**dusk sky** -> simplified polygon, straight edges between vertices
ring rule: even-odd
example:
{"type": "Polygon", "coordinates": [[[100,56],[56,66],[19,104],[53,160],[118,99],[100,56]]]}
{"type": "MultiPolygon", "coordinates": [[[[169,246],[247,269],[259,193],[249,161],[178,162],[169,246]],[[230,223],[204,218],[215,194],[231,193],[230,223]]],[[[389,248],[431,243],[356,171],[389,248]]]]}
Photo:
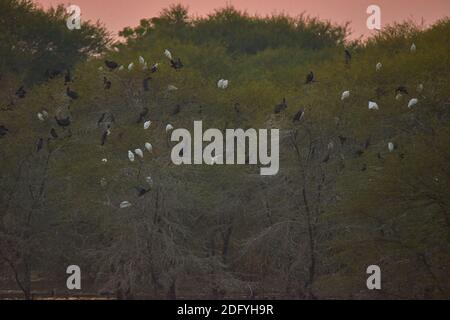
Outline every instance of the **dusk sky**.
{"type": "Polygon", "coordinates": [[[83,20],[99,20],[105,24],[107,28],[115,34],[125,26],[136,26],[141,18],[147,18],[157,15],[164,8],[174,3],[180,3],[188,6],[191,15],[204,15],[214,11],[214,9],[223,7],[230,4],[239,9],[252,13],[263,15],[274,13],[286,13],[292,16],[305,12],[310,15],[340,23],[351,21],[352,37],[356,38],[362,35],[368,36],[370,32],[366,26],[367,17],[366,10],[369,5],[375,4],[381,7],[382,26],[397,21],[401,21],[410,18],[420,23],[423,19],[425,23],[429,24],[445,16],[450,16],[450,0],[321,0],[199,0],[86,0],[37,0],[36,2],[43,4],[46,8],[51,5],[64,4],[76,4],[81,8],[83,20]]]}

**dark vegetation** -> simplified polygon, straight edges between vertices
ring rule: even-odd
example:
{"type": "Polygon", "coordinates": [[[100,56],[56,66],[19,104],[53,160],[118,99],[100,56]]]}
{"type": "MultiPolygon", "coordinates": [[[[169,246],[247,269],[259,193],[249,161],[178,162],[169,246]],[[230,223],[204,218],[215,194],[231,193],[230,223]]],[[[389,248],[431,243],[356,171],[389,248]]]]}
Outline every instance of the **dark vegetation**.
{"type": "Polygon", "coordinates": [[[252,17],[227,6],[205,18],[191,19],[184,7],[175,6],[163,11],[159,17],[141,21],[140,26],[123,30],[124,43],[112,43],[102,26],[85,23],[80,31],[66,30],[63,7],[45,13],[26,0],[0,1],[0,290],[20,290],[27,299],[38,294],[74,295],[66,290],[66,267],[74,263],[82,268],[82,294],[108,295],[120,298],[389,298],[450,298],[450,232],[450,102],[449,98],[450,60],[450,21],[446,18],[424,31],[411,22],[391,26],[364,43],[347,41],[347,26],[337,26],[307,17],[252,17]],[[165,127],[169,123],[176,127],[191,128],[194,120],[201,120],[207,128],[280,128],[280,172],[274,177],[261,177],[257,166],[174,166],[171,162],[165,127]],[[366,267],[375,264],[382,268],[382,291],[369,291],[366,287],[366,267]],[[143,149],[145,141],[153,144],[153,151],[130,163],[127,150],[143,149]],[[164,55],[167,48],[184,66],[175,70],[164,55]],[[218,79],[230,80],[227,90],[217,89],[218,79]],[[148,70],[143,70],[137,59],[142,55],[148,63],[148,70]],[[368,110],[369,99],[379,104],[379,110],[368,110]],[[396,99],[396,89],[402,85],[408,90],[396,99]],[[309,72],[314,71],[315,81],[305,84],[309,72]],[[420,101],[412,108],[406,107],[412,97],[420,101]],[[341,101],[341,93],[350,89],[350,98],[341,101]],[[120,210],[120,202],[129,201],[133,206],[120,210]],[[145,120],[153,121],[149,130],[142,129],[145,120]],[[275,115],[273,111],[285,99],[285,104],[275,115]],[[392,153],[387,149],[390,141],[396,146],[392,153]],[[131,72],[126,69],[131,61],[136,65],[131,72]],[[384,65],[380,71],[374,70],[378,61],[384,65]],[[409,50],[413,42],[417,47],[416,53],[409,50]],[[106,67],[104,60],[117,62],[106,67]],[[159,62],[156,72],[150,67],[159,62]],[[167,90],[170,84],[179,90],[167,90]]]}

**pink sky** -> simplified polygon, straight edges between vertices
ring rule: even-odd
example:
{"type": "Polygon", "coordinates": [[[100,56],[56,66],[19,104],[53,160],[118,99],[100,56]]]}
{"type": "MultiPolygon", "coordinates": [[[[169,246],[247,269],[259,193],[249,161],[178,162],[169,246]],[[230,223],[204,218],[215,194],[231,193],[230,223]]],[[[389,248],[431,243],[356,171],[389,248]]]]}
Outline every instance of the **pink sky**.
{"type": "Polygon", "coordinates": [[[340,23],[347,21],[351,21],[352,37],[356,38],[362,35],[368,36],[370,32],[366,27],[367,14],[366,10],[369,5],[375,4],[381,7],[383,25],[411,18],[420,23],[424,19],[425,23],[429,24],[445,16],[450,16],[450,0],[70,0],[34,0],[46,7],[61,3],[66,4],[76,4],[81,8],[83,20],[99,20],[105,24],[107,28],[115,34],[125,26],[136,26],[141,18],[148,18],[156,15],[164,8],[173,3],[180,3],[189,6],[190,14],[199,15],[204,15],[211,12],[216,8],[220,8],[230,4],[239,9],[258,14],[285,13],[294,16],[304,12],[310,15],[340,23]]]}

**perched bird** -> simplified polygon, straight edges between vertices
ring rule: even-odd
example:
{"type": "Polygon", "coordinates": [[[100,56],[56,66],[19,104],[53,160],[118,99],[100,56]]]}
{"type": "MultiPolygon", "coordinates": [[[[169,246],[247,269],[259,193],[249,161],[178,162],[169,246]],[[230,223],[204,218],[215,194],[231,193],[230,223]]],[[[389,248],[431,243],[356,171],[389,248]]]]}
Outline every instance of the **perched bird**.
{"type": "Polygon", "coordinates": [[[148,77],[143,80],[143,85],[144,91],[148,91],[150,90],[149,85],[149,80],[153,79],[150,77],[148,77]]]}
{"type": "Polygon", "coordinates": [[[294,115],[293,120],[294,124],[295,122],[299,122],[303,119],[304,115],[304,111],[305,110],[301,109],[294,115]]]}
{"type": "Polygon", "coordinates": [[[177,58],[177,60],[170,60],[171,66],[173,68],[176,70],[180,69],[184,66],[183,63],[182,63],[180,58],[177,58]]]}
{"type": "Polygon", "coordinates": [[[313,72],[312,71],[306,76],[306,80],[305,84],[309,84],[315,81],[315,77],[313,72]]]}
{"type": "Polygon", "coordinates": [[[146,121],[144,124],[144,129],[146,130],[150,128],[152,122],[150,121],[146,121]]]}
{"type": "Polygon", "coordinates": [[[128,70],[131,71],[134,69],[134,64],[132,61],[128,66],[128,70]]]}
{"type": "Polygon", "coordinates": [[[283,111],[288,107],[286,101],[286,100],[284,97],[281,103],[276,105],[274,109],[274,113],[277,114],[281,113],[283,111]]]}
{"type": "Polygon", "coordinates": [[[38,152],[43,148],[43,144],[44,142],[43,138],[39,138],[38,140],[37,147],[37,152],[38,152]]]}
{"type": "Polygon", "coordinates": [[[175,91],[179,89],[175,86],[173,85],[172,85],[168,85],[167,89],[169,90],[167,91],[175,91]]]}
{"type": "Polygon", "coordinates": [[[377,103],[372,101],[369,101],[368,106],[369,109],[372,110],[379,110],[379,107],[377,103]]]}
{"type": "Polygon", "coordinates": [[[5,136],[9,131],[9,129],[7,129],[4,125],[0,125],[0,138],[5,136]]]}
{"type": "Polygon", "coordinates": [[[147,62],[145,62],[142,68],[143,72],[144,71],[148,70],[148,66],[147,62]]]}
{"type": "Polygon", "coordinates": [[[69,85],[66,90],[66,92],[67,96],[74,100],[78,99],[79,96],[78,93],[70,89],[69,85]]]}
{"type": "Polygon", "coordinates": [[[224,79],[220,79],[217,84],[217,87],[220,89],[226,89],[228,87],[229,81],[224,79]]]}
{"type": "Polygon", "coordinates": [[[109,90],[111,88],[112,84],[112,82],[105,77],[103,79],[104,88],[105,90],[109,90]]]}
{"type": "Polygon", "coordinates": [[[120,208],[122,209],[131,207],[133,205],[128,201],[123,201],[122,203],[121,201],[120,208]]]}
{"type": "Polygon", "coordinates": [[[388,149],[391,153],[392,152],[395,150],[395,146],[394,143],[390,142],[388,144],[388,149]]]}
{"type": "Polygon", "coordinates": [[[416,48],[417,49],[415,44],[413,43],[410,48],[410,50],[412,53],[416,52],[416,48]]]}
{"type": "Polygon", "coordinates": [[[146,189],[141,187],[135,187],[135,188],[138,193],[138,197],[142,197],[143,196],[151,190],[151,188],[146,189]]]}
{"type": "Polygon", "coordinates": [[[131,162],[134,162],[135,158],[134,154],[132,153],[134,152],[128,151],[128,157],[131,162]]]}
{"type": "Polygon", "coordinates": [[[147,115],[149,113],[149,109],[146,107],[145,106],[141,112],[140,111],[139,117],[137,121],[137,123],[141,123],[147,115]]]}
{"type": "Polygon", "coordinates": [[[408,108],[411,108],[418,104],[418,100],[417,98],[413,98],[409,101],[408,106],[408,108]]]}
{"type": "Polygon", "coordinates": [[[171,52],[167,49],[165,49],[164,54],[169,60],[172,60],[173,58],[171,52]]]}
{"type": "Polygon", "coordinates": [[[139,62],[141,65],[145,65],[145,63],[146,63],[144,58],[141,56],[139,56],[139,62]]]}
{"type": "Polygon", "coordinates": [[[118,69],[119,71],[123,71],[125,68],[122,64],[118,69]]]}
{"type": "Polygon", "coordinates": [[[50,131],[51,136],[55,139],[59,138],[58,137],[58,135],[55,129],[53,127],[50,131]]]}
{"type": "Polygon", "coordinates": [[[173,116],[176,115],[181,112],[181,107],[178,103],[174,108],[171,115],[173,116]]]}
{"type": "Polygon", "coordinates": [[[159,64],[157,63],[155,63],[155,65],[154,63],[150,69],[150,72],[153,73],[155,73],[158,69],[159,64]]]}
{"type": "Polygon", "coordinates": [[[135,149],[134,153],[137,155],[142,159],[143,159],[144,155],[142,150],[138,148],[139,149],[135,149]]]}
{"type": "Polygon", "coordinates": [[[24,86],[22,86],[16,91],[15,95],[19,98],[21,99],[25,98],[26,94],[26,89],[25,91],[24,86]]]}
{"type": "Polygon", "coordinates": [[[396,88],[395,93],[397,94],[401,93],[399,94],[404,94],[408,95],[409,94],[407,88],[404,86],[400,86],[396,88]]]}
{"type": "Polygon", "coordinates": [[[352,56],[349,50],[347,49],[345,49],[345,63],[348,64],[351,62],[352,56]]]}
{"type": "Polygon", "coordinates": [[[107,163],[109,161],[105,158],[103,158],[102,161],[103,163],[107,163]]]}
{"type": "Polygon", "coordinates": [[[382,67],[381,61],[380,63],[379,61],[376,65],[376,71],[380,71],[382,67]]]}
{"type": "Polygon", "coordinates": [[[37,116],[40,121],[45,121],[45,119],[44,115],[40,112],[39,113],[38,111],[37,116]]]}
{"type": "Polygon", "coordinates": [[[73,82],[71,75],[70,69],[67,69],[65,75],[64,85],[66,85],[71,82],[73,82]]]}
{"type": "Polygon", "coordinates": [[[105,60],[105,65],[111,70],[117,69],[119,67],[118,63],[117,63],[113,61],[105,60]]]}
{"type": "Polygon", "coordinates": [[[147,142],[145,144],[145,149],[149,152],[151,153],[153,149],[153,147],[151,143],[147,142]]]}
{"type": "Polygon", "coordinates": [[[399,100],[398,101],[402,99],[403,95],[400,93],[398,93],[395,98],[397,99],[395,100],[399,100]]]}
{"type": "Polygon", "coordinates": [[[71,122],[69,115],[68,117],[63,119],[58,119],[56,116],[54,117],[57,124],[62,127],[66,127],[70,126],[71,122]]]}
{"type": "Polygon", "coordinates": [[[166,133],[168,133],[175,128],[170,124],[167,124],[166,129],[166,133]]]}
{"type": "Polygon", "coordinates": [[[341,96],[341,99],[342,101],[350,97],[350,91],[344,91],[341,96]]]}

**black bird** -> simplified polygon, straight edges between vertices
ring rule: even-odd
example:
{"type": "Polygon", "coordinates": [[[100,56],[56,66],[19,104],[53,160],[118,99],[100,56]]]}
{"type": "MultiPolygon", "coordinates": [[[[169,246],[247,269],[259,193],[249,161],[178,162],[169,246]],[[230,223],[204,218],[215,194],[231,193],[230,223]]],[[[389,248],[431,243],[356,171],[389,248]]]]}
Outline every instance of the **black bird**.
{"type": "Polygon", "coordinates": [[[156,63],[154,64],[153,64],[150,70],[151,73],[155,73],[158,69],[158,64],[156,63]]]}
{"type": "Polygon", "coordinates": [[[295,114],[293,118],[293,122],[297,122],[301,121],[304,116],[304,110],[302,109],[300,110],[295,114]]]}
{"type": "Polygon", "coordinates": [[[65,80],[64,84],[66,85],[71,82],[73,81],[71,75],[71,73],[69,69],[67,69],[65,76],[65,80]]]}
{"type": "Polygon", "coordinates": [[[338,137],[342,146],[344,145],[347,139],[346,137],[339,135],[338,137]]]}
{"type": "Polygon", "coordinates": [[[55,129],[53,127],[50,131],[51,136],[55,139],[59,138],[58,137],[58,135],[55,129]]]}
{"type": "Polygon", "coordinates": [[[16,92],[15,94],[17,97],[22,99],[25,98],[26,94],[26,89],[25,91],[24,86],[21,86],[16,92]]]}
{"type": "Polygon", "coordinates": [[[104,145],[106,142],[107,138],[110,133],[109,127],[107,130],[106,129],[102,135],[101,142],[101,146],[105,146],[104,145]]]}
{"type": "Polygon", "coordinates": [[[305,84],[307,84],[311,83],[315,81],[315,77],[313,72],[312,71],[306,76],[306,80],[305,84]]]}
{"type": "Polygon", "coordinates": [[[70,89],[70,87],[67,87],[66,92],[67,96],[74,100],[78,99],[79,96],[78,93],[70,89]]]}
{"type": "Polygon", "coordinates": [[[117,65],[119,64],[113,61],[105,60],[105,64],[110,70],[114,70],[114,69],[118,68],[119,65],[117,65]]]}
{"type": "Polygon", "coordinates": [[[148,91],[150,90],[149,85],[149,80],[153,79],[150,77],[148,77],[143,80],[143,85],[144,91],[148,91]]]}
{"type": "Polygon", "coordinates": [[[345,63],[348,64],[351,62],[352,56],[349,50],[347,49],[345,49],[345,63]]]}
{"type": "Polygon", "coordinates": [[[399,86],[398,89],[397,87],[395,92],[397,96],[398,93],[408,94],[407,95],[409,94],[406,87],[404,86],[399,86]]]}
{"type": "Polygon", "coordinates": [[[181,109],[181,106],[178,104],[177,104],[172,112],[172,115],[178,115],[176,114],[180,113],[181,109]]]}
{"type": "Polygon", "coordinates": [[[142,197],[143,196],[151,190],[151,188],[145,189],[141,187],[135,187],[135,188],[138,193],[138,197],[142,197]]]}
{"type": "Polygon", "coordinates": [[[139,119],[138,117],[137,123],[141,123],[145,118],[148,114],[149,113],[149,109],[146,107],[145,106],[139,115],[139,119]]]}
{"type": "Polygon", "coordinates": [[[183,63],[182,63],[180,58],[176,58],[178,59],[176,60],[171,59],[170,61],[172,69],[173,67],[176,70],[180,69],[184,66],[183,63]]]}
{"type": "Polygon", "coordinates": [[[274,113],[277,114],[281,113],[283,111],[288,107],[286,103],[286,99],[284,97],[282,101],[280,104],[279,104],[275,106],[274,113]]]}
{"type": "Polygon", "coordinates": [[[64,128],[65,127],[71,126],[70,125],[71,123],[70,116],[66,118],[62,119],[58,119],[56,116],[54,117],[58,125],[64,128]]]}
{"type": "Polygon", "coordinates": [[[37,152],[39,152],[43,147],[43,138],[39,138],[37,145],[37,152]]]}
{"type": "Polygon", "coordinates": [[[0,125],[0,138],[1,138],[6,135],[9,131],[4,125],[0,125]]]}
{"type": "Polygon", "coordinates": [[[111,88],[112,84],[112,82],[105,77],[104,77],[103,81],[104,85],[104,89],[107,90],[109,90],[111,88]]]}

